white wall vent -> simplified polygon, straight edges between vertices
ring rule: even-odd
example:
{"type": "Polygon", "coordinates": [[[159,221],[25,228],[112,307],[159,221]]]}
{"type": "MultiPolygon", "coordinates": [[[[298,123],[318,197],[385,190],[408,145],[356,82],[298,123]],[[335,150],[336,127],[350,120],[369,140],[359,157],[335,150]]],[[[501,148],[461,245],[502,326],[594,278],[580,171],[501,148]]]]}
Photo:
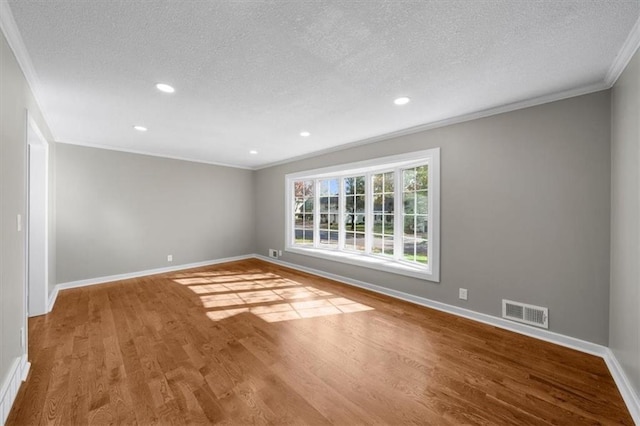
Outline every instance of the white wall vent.
{"type": "Polygon", "coordinates": [[[531,305],[526,304],[503,299],[502,302],[502,317],[508,319],[531,325],[548,329],[548,308],[531,305]]]}

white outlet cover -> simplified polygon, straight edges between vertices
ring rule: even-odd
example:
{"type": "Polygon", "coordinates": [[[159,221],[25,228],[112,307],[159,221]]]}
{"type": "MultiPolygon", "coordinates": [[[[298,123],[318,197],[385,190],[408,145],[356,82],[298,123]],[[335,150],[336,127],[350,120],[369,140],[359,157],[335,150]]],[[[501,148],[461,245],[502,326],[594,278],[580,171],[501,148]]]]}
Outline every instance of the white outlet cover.
{"type": "Polygon", "coordinates": [[[461,288],[459,290],[459,299],[466,300],[467,300],[468,294],[468,293],[467,289],[461,288]]]}

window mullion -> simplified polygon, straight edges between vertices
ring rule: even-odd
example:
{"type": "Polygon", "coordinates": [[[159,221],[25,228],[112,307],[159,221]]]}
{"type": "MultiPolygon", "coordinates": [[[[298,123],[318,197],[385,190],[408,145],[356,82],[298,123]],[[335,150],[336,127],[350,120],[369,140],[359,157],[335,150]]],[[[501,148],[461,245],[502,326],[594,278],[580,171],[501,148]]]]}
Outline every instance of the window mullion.
{"type": "Polygon", "coordinates": [[[313,244],[314,248],[318,248],[320,240],[320,216],[319,212],[320,200],[320,180],[315,178],[314,183],[314,196],[313,213],[314,221],[313,244]]]}
{"type": "Polygon", "coordinates": [[[402,169],[396,168],[394,171],[394,255],[394,259],[398,260],[402,259],[403,253],[403,220],[402,197],[403,193],[402,176],[402,169]]]}
{"type": "Polygon", "coordinates": [[[344,177],[339,177],[339,184],[338,193],[339,199],[338,222],[339,227],[338,231],[339,235],[338,242],[338,250],[344,250],[345,246],[345,231],[344,227],[345,209],[345,200],[344,181],[344,177]]]}
{"type": "Polygon", "coordinates": [[[369,172],[365,174],[365,224],[364,228],[365,232],[365,254],[372,254],[372,248],[373,238],[372,234],[373,228],[373,198],[372,193],[373,189],[372,180],[372,176],[373,174],[369,172]]]}

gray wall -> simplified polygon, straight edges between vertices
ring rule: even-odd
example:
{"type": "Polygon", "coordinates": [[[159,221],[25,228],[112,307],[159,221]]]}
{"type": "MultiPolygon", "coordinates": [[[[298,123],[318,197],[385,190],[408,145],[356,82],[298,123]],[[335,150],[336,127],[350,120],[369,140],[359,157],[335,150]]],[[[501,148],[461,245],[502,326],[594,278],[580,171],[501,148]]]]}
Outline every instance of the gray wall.
{"type": "Polygon", "coordinates": [[[284,177],[286,173],[441,146],[441,283],[435,283],[285,252],[283,260],[496,316],[501,315],[501,298],[550,307],[550,330],[603,345],[608,344],[610,157],[610,98],[608,90],[597,93],[387,140],[260,170],[255,174],[256,205],[260,212],[256,219],[257,253],[266,255],[268,248],[284,248],[284,177]],[[457,296],[460,286],[469,289],[469,301],[460,301],[457,296]]]}
{"type": "Polygon", "coordinates": [[[24,226],[26,222],[26,137],[27,109],[36,122],[47,140],[52,140],[48,127],[43,119],[28,85],[4,36],[0,33],[0,383],[4,383],[8,376],[11,364],[25,352],[20,343],[20,329],[26,326],[25,317],[25,232],[17,232],[16,215],[21,213],[24,226]]]}
{"type": "Polygon", "coordinates": [[[61,283],[210,260],[253,253],[254,212],[252,171],[57,143],[56,160],[57,283],[61,283]],[[167,263],[167,254],[173,254],[173,263],[167,263]]]}
{"type": "Polygon", "coordinates": [[[612,90],[612,186],[611,209],[611,256],[610,347],[623,368],[638,396],[640,395],[640,225],[640,52],[636,52],[634,57],[612,90]]]}

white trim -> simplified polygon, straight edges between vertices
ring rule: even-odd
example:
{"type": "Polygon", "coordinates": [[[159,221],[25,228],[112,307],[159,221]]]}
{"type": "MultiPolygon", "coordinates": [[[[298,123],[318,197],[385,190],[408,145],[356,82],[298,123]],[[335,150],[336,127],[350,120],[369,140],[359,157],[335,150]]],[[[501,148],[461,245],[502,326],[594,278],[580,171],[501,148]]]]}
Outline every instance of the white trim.
{"type": "Polygon", "coordinates": [[[0,424],[5,424],[17,395],[21,385],[21,383],[25,381],[30,369],[30,364],[27,360],[26,353],[22,357],[16,358],[9,369],[8,375],[7,375],[0,388],[0,424]]]}
{"type": "Polygon", "coordinates": [[[286,174],[286,177],[292,179],[307,179],[338,177],[340,176],[349,177],[353,175],[364,174],[373,171],[378,172],[379,167],[390,171],[398,166],[409,167],[412,165],[422,165],[424,160],[439,154],[440,147],[425,150],[415,151],[399,154],[359,161],[339,164],[337,165],[296,172],[286,174]]]}
{"type": "Polygon", "coordinates": [[[57,293],[62,290],[94,285],[140,277],[159,274],[193,268],[248,259],[255,257],[251,254],[205,261],[179,265],[168,267],[145,270],[131,273],[127,273],[80,280],[57,284],[52,295],[52,299],[54,302],[57,297],[57,293]]]}
{"type": "Polygon", "coordinates": [[[607,73],[604,80],[608,87],[612,87],[616,82],[640,46],[640,17],[639,17],[620,50],[616,56],[607,73]]]}
{"type": "Polygon", "coordinates": [[[640,425],[640,397],[634,390],[627,375],[625,373],[611,349],[607,348],[605,354],[603,357],[606,364],[629,410],[632,417],[637,425],[640,425]]]}
{"type": "Polygon", "coordinates": [[[184,157],[160,154],[141,150],[136,150],[112,146],[65,140],[67,141],[55,140],[56,143],[86,147],[126,153],[142,155],[161,158],[184,161],[232,168],[248,170],[255,170],[254,168],[247,166],[232,165],[225,163],[209,161],[205,161],[201,159],[196,159],[184,157]]]}
{"type": "Polygon", "coordinates": [[[259,166],[253,167],[252,170],[259,170],[290,163],[331,153],[341,151],[360,146],[388,140],[399,137],[418,133],[424,131],[439,128],[514,111],[597,92],[609,89],[611,86],[602,81],[588,86],[583,86],[568,90],[519,101],[492,108],[460,115],[433,122],[426,123],[408,128],[342,144],[332,147],[315,151],[286,159],[259,166]]]}
{"type": "Polygon", "coordinates": [[[329,249],[291,246],[284,249],[285,251],[302,255],[315,257],[319,258],[358,266],[411,277],[424,280],[438,282],[428,276],[425,269],[417,267],[413,267],[408,263],[401,263],[396,261],[390,257],[387,259],[381,256],[368,255],[364,253],[343,251],[333,249],[329,249]]]}
{"type": "MultiPolygon", "coordinates": [[[[7,0],[0,0],[0,27],[10,47],[14,54],[19,65],[30,88],[37,106],[44,119],[48,126],[52,123],[48,118],[45,110],[41,102],[42,94],[40,82],[32,62],[14,18],[7,0]]],[[[49,129],[55,140],[55,137],[52,127],[49,129]]]]}
{"type": "Polygon", "coordinates": [[[27,192],[26,228],[25,237],[27,277],[26,283],[28,296],[27,303],[27,308],[28,316],[34,316],[48,313],[47,308],[47,295],[49,291],[49,177],[49,144],[40,129],[32,114],[27,109],[27,130],[26,134],[27,156],[27,192]],[[38,149],[42,149],[44,154],[42,174],[44,178],[44,187],[42,188],[44,199],[44,210],[43,215],[44,223],[42,247],[44,265],[41,265],[43,269],[43,293],[39,294],[32,288],[30,275],[31,263],[31,245],[32,231],[31,226],[32,218],[31,214],[33,209],[31,203],[33,184],[31,180],[33,173],[33,163],[32,158],[36,154],[38,149]],[[40,308],[34,312],[34,304],[40,308]],[[36,138],[30,140],[30,135],[36,138]],[[35,297],[39,300],[34,302],[35,297]]]}

